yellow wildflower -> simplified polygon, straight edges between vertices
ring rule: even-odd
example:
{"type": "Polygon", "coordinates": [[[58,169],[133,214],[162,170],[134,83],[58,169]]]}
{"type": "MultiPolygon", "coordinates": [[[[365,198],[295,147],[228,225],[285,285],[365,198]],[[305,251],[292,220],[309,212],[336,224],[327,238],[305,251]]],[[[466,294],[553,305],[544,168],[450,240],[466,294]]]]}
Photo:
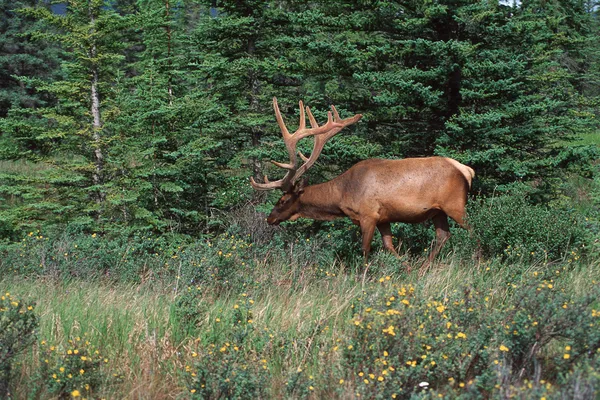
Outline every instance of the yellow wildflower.
{"type": "Polygon", "coordinates": [[[388,335],[394,336],[396,335],[394,331],[394,326],[390,325],[388,328],[384,329],[383,328],[383,333],[390,334],[388,335]]]}

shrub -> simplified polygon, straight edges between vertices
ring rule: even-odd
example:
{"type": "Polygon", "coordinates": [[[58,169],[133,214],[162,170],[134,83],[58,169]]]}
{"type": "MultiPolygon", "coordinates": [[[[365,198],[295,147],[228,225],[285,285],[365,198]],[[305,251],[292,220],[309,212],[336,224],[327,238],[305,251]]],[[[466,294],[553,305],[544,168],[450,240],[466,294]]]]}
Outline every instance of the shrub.
{"type": "Polygon", "coordinates": [[[181,259],[182,270],[180,274],[185,281],[195,285],[200,284],[208,284],[218,290],[230,289],[234,287],[243,287],[247,280],[251,280],[248,273],[252,266],[253,260],[253,244],[248,242],[247,237],[240,237],[226,233],[213,238],[197,242],[186,247],[182,253],[175,255],[181,259]]]}
{"type": "Polygon", "coordinates": [[[103,366],[109,362],[90,342],[80,337],[68,340],[68,346],[58,346],[42,341],[40,354],[41,362],[40,374],[47,391],[59,398],[68,398],[81,396],[89,398],[98,392],[102,385],[107,379],[103,366]]]}
{"type": "Polygon", "coordinates": [[[186,237],[174,236],[134,235],[130,237],[126,235],[104,235],[68,231],[56,236],[50,237],[39,231],[31,231],[18,243],[0,243],[0,273],[21,274],[28,276],[42,275],[57,278],[85,277],[86,279],[99,278],[116,281],[139,282],[149,275],[159,278],[176,276],[179,265],[178,254],[186,243],[186,237]]]}
{"type": "Polygon", "coordinates": [[[35,341],[38,324],[38,320],[33,311],[35,305],[22,302],[15,298],[9,293],[6,293],[0,296],[0,397],[4,398],[8,393],[11,374],[12,364],[16,356],[35,341]]]}
{"type": "Polygon", "coordinates": [[[267,398],[269,371],[266,358],[262,353],[263,348],[270,339],[265,331],[260,331],[255,327],[252,314],[252,306],[254,302],[245,293],[240,295],[231,310],[222,313],[220,317],[212,318],[210,322],[211,326],[205,337],[196,339],[195,351],[191,352],[191,362],[186,367],[188,382],[188,389],[192,399],[206,399],[221,398],[236,399],[267,398]]]}
{"type": "MultiPolygon", "coordinates": [[[[412,286],[389,285],[386,296],[364,294],[354,306],[356,313],[352,321],[353,329],[342,349],[343,362],[352,373],[344,372],[339,378],[351,384],[358,396],[369,398],[407,398],[432,392],[450,398],[462,396],[487,398],[497,396],[501,393],[522,393],[521,388],[544,391],[547,383],[556,384],[574,379],[584,373],[593,377],[586,365],[596,365],[600,356],[600,311],[595,304],[600,294],[600,285],[596,284],[592,293],[577,298],[556,288],[551,279],[536,273],[520,283],[509,283],[509,291],[513,292],[506,303],[493,302],[489,294],[478,292],[466,287],[443,296],[425,298],[412,286]]],[[[598,390],[597,377],[589,384],[587,390],[598,390]]]]}
{"type": "Polygon", "coordinates": [[[492,257],[499,256],[505,259],[539,259],[556,260],[565,256],[569,251],[581,247],[584,241],[585,233],[581,222],[575,214],[567,210],[531,204],[527,199],[525,194],[512,194],[504,195],[470,202],[468,209],[468,222],[472,229],[472,233],[461,231],[455,231],[458,237],[454,240],[468,257],[479,248],[485,256],[492,257]]]}

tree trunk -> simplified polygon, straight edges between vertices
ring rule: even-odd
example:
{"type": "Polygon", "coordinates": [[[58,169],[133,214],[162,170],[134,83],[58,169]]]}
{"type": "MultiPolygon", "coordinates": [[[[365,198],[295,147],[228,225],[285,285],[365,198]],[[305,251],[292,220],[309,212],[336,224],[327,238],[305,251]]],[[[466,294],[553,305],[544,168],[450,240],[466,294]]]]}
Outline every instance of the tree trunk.
{"type": "MultiPolygon", "coordinates": [[[[100,106],[100,98],[98,88],[99,74],[99,70],[96,59],[97,55],[97,48],[94,42],[90,49],[90,58],[92,62],[90,69],[91,75],[91,112],[93,120],[92,125],[92,133],[95,161],[95,169],[93,175],[93,183],[97,186],[103,184],[103,156],[101,140],[101,134],[102,126],[100,106]]],[[[95,31],[95,17],[91,6],[89,10],[91,25],[91,31],[95,31]]],[[[97,189],[95,199],[97,203],[102,203],[105,197],[101,190],[97,189]]]]}

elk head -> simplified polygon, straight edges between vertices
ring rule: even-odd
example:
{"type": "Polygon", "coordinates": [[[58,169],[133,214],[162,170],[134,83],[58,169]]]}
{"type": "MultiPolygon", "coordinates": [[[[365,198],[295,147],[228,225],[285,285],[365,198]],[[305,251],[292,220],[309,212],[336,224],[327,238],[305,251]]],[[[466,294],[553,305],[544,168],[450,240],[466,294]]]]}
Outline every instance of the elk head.
{"type": "Polygon", "coordinates": [[[257,183],[251,176],[250,180],[252,187],[256,190],[264,190],[281,189],[283,194],[268,217],[267,222],[272,225],[276,225],[283,221],[294,220],[299,217],[298,211],[300,197],[304,192],[307,183],[306,179],[299,180],[301,176],[313,165],[321,153],[326,142],[347,126],[355,123],[363,116],[359,114],[349,118],[341,119],[335,107],[331,106],[332,111],[328,112],[328,119],[326,124],[319,126],[311,112],[309,107],[305,108],[303,102],[299,101],[300,113],[300,120],[298,129],[291,135],[288,130],[281,115],[276,98],[273,98],[273,106],[278,124],[289,155],[289,163],[282,163],[271,160],[274,165],[287,170],[286,174],[282,179],[272,182],[264,175],[264,183],[257,183]],[[310,157],[306,157],[296,149],[298,141],[309,136],[314,136],[314,145],[310,157]],[[309,117],[311,128],[306,128],[305,113],[309,117]],[[298,167],[298,156],[305,162],[298,167]]]}

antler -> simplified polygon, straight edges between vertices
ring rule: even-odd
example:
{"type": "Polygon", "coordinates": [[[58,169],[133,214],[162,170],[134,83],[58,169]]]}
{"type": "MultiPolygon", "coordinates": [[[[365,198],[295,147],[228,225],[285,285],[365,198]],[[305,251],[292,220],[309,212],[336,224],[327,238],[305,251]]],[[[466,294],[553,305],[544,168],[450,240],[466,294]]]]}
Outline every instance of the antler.
{"type": "Polygon", "coordinates": [[[313,165],[319,156],[326,142],[342,130],[346,126],[356,123],[363,115],[358,114],[351,118],[341,119],[337,111],[332,104],[332,111],[328,112],[328,120],[325,125],[319,126],[311,112],[309,107],[306,107],[306,113],[309,117],[311,128],[307,130],[305,119],[305,108],[302,101],[299,102],[300,112],[300,121],[298,129],[294,134],[290,134],[284,122],[280,112],[276,98],[274,96],[273,101],[273,106],[278,124],[281,130],[283,139],[287,149],[289,157],[289,163],[281,163],[271,160],[274,165],[287,170],[286,175],[281,180],[270,182],[265,174],[264,179],[265,183],[256,183],[252,177],[250,179],[252,187],[257,190],[269,190],[279,188],[286,191],[313,165]],[[313,150],[309,158],[305,157],[302,153],[296,150],[297,141],[309,136],[315,136],[313,150]],[[304,163],[300,168],[296,168],[298,152],[304,163]],[[331,117],[333,112],[334,118],[331,117]]]}

